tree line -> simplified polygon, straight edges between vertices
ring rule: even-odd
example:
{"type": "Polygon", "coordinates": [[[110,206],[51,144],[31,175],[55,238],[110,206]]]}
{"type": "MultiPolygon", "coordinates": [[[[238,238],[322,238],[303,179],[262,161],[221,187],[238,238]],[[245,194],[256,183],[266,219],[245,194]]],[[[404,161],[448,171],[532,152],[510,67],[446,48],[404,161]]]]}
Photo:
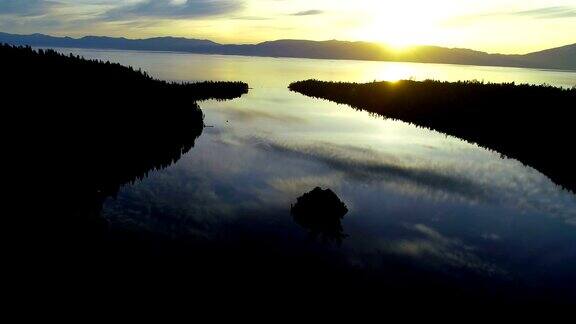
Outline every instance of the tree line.
{"type": "Polygon", "coordinates": [[[87,252],[80,242],[101,245],[101,241],[89,241],[90,233],[95,231],[100,237],[107,235],[95,224],[101,221],[99,214],[104,199],[114,195],[122,185],[143,178],[151,171],[169,166],[192,148],[204,127],[204,116],[196,101],[210,99],[226,100],[239,97],[248,92],[248,84],[241,82],[201,82],[197,83],[169,82],[155,79],[143,71],[115,63],[85,59],[76,55],[65,55],[49,49],[36,49],[26,46],[0,45],[0,84],[3,96],[2,112],[6,125],[3,129],[8,139],[4,151],[12,171],[19,178],[10,191],[21,193],[25,201],[14,217],[31,221],[31,225],[13,230],[30,239],[29,243],[38,249],[43,244],[50,248],[45,255],[77,245],[80,253],[87,252]],[[51,244],[63,243],[57,247],[51,244]]]}
{"type": "Polygon", "coordinates": [[[508,83],[488,83],[477,81],[446,82],[431,80],[420,81],[404,80],[393,82],[386,81],[366,83],[327,82],[316,80],[305,80],[290,84],[289,89],[311,97],[325,99],[387,117],[401,120],[449,134],[480,145],[521,161],[541,171],[557,183],[572,190],[576,190],[576,174],[573,170],[576,160],[572,152],[574,136],[574,122],[576,115],[576,88],[569,89],[550,86],[545,84],[539,85],[508,83]]]}

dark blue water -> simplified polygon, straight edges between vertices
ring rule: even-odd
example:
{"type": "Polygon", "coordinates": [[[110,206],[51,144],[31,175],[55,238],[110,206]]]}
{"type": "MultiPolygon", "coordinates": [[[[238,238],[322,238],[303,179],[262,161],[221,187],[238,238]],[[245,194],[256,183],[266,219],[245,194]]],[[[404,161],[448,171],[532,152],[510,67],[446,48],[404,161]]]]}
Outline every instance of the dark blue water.
{"type": "Polygon", "coordinates": [[[418,287],[470,292],[472,296],[499,296],[505,299],[539,298],[566,301],[576,299],[576,195],[561,189],[536,170],[461,140],[401,122],[377,117],[328,102],[311,99],[288,91],[287,84],[310,77],[348,81],[407,78],[466,79],[544,83],[568,86],[576,82],[576,73],[506,68],[413,64],[210,56],[183,54],[77,50],[81,55],[107,59],[144,68],[153,75],[172,80],[243,80],[252,86],[250,93],[240,99],[226,102],[200,102],[209,126],[197,140],[194,148],[172,166],[152,172],[141,181],[123,186],[117,196],[106,199],[101,215],[112,227],[194,241],[200,246],[217,247],[225,259],[231,250],[253,263],[255,268],[275,271],[287,264],[318,269],[338,269],[340,278],[361,278],[395,290],[420,291],[418,287]],[[290,209],[298,197],[318,186],[332,189],[350,209],[342,221],[344,240],[339,244],[328,235],[316,235],[293,220],[290,209]]]}

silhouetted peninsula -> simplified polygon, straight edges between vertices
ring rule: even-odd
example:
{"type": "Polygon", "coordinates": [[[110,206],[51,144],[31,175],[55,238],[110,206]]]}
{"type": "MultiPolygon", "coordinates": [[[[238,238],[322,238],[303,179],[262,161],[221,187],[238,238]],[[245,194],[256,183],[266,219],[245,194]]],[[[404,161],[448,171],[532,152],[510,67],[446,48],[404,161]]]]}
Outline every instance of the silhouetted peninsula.
{"type": "Polygon", "coordinates": [[[398,119],[440,131],[478,144],[494,150],[532,166],[551,178],[555,182],[571,190],[576,190],[576,177],[573,168],[576,163],[576,158],[572,151],[574,135],[574,119],[576,115],[576,88],[565,89],[544,85],[533,85],[508,83],[500,84],[486,83],[473,81],[465,82],[416,81],[378,82],[363,84],[308,80],[293,83],[289,86],[290,90],[312,97],[326,99],[388,117],[398,119]]]}
{"type": "MultiPolygon", "coordinates": [[[[239,97],[248,92],[248,85],[241,82],[174,83],[153,79],[145,72],[113,63],[62,55],[52,50],[35,50],[31,48],[0,45],[0,66],[8,133],[13,137],[7,147],[9,160],[15,164],[15,170],[25,170],[18,184],[24,186],[26,202],[23,206],[22,219],[32,222],[22,230],[30,236],[33,228],[36,236],[29,242],[41,242],[45,236],[51,236],[44,244],[62,243],[61,247],[47,246],[46,258],[58,250],[66,251],[88,249],[81,246],[93,232],[102,235],[101,219],[98,215],[105,198],[115,195],[121,186],[146,176],[149,172],[169,166],[191,149],[204,128],[203,115],[196,101],[214,98],[221,100],[239,97]],[[29,210],[41,206],[40,212],[29,210]]],[[[40,245],[35,245],[32,249],[39,249],[40,245]]]]}
{"type": "Polygon", "coordinates": [[[94,36],[88,36],[80,38],[62,37],[55,37],[41,34],[23,35],[0,33],[0,43],[4,42],[17,45],[27,45],[41,47],[62,47],[131,50],[162,51],[171,51],[210,54],[239,55],[274,57],[308,58],[319,59],[336,59],[403,62],[438,63],[489,66],[502,66],[576,70],[576,44],[573,44],[532,53],[512,55],[494,54],[462,48],[449,48],[434,46],[417,46],[401,51],[375,43],[331,40],[323,41],[296,40],[288,39],[269,41],[256,44],[220,44],[208,40],[177,37],[160,37],[145,39],[134,39],[94,36]]]}
{"type": "MultiPolygon", "coordinates": [[[[92,189],[103,190],[111,183],[125,182],[151,168],[145,161],[155,157],[156,152],[180,152],[190,145],[204,127],[203,114],[195,101],[213,98],[220,99],[229,99],[241,96],[248,91],[248,85],[241,82],[174,83],[153,79],[147,73],[117,64],[93,60],[87,60],[77,56],[60,54],[52,50],[34,50],[29,47],[18,47],[0,45],[0,60],[4,93],[12,95],[13,103],[7,110],[7,115],[13,122],[11,127],[18,127],[18,133],[34,137],[35,148],[39,153],[46,150],[51,161],[68,161],[72,166],[83,165],[82,185],[92,189]],[[126,167],[136,171],[126,173],[126,167]]],[[[71,174],[71,179],[77,182],[78,175],[70,171],[69,165],[61,169],[61,177],[71,174]]]]}

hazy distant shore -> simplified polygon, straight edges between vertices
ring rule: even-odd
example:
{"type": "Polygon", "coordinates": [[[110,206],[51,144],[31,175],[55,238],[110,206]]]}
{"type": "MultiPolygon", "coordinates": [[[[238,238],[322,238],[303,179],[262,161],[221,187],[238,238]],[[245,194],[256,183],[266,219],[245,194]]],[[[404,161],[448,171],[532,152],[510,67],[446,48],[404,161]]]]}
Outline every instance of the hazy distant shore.
{"type": "Polygon", "coordinates": [[[375,61],[454,64],[465,65],[492,66],[570,70],[576,70],[576,44],[525,54],[510,55],[502,54],[493,54],[467,49],[432,46],[417,46],[401,51],[375,43],[340,41],[277,40],[254,44],[220,44],[209,40],[168,37],[160,37],[145,39],[134,39],[94,36],[88,36],[80,38],[62,37],[55,37],[41,34],[23,35],[0,33],[0,42],[18,45],[28,45],[38,47],[53,47],[99,49],[133,50],[167,52],[176,52],[267,57],[303,58],[318,59],[375,61]]]}

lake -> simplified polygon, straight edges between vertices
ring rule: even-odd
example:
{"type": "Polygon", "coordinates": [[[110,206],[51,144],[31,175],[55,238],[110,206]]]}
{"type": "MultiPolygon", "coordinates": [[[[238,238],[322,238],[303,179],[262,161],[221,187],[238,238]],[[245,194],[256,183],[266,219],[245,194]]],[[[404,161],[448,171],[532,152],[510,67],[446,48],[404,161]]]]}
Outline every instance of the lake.
{"type": "MultiPolygon", "coordinates": [[[[176,239],[187,237],[231,249],[238,246],[261,249],[264,256],[275,255],[290,261],[306,263],[300,256],[310,256],[340,268],[402,289],[424,279],[456,287],[473,286],[486,294],[506,288],[512,291],[506,298],[517,298],[525,292],[556,301],[576,301],[576,195],[562,189],[537,171],[518,162],[461,140],[399,121],[386,119],[340,105],[289,92],[287,85],[294,81],[310,79],[365,82],[375,80],[424,79],[530,83],[570,87],[576,84],[576,72],[432,64],[287,59],[171,53],[70,49],[58,49],[86,57],[113,61],[140,68],[161,79],[183,81],[209,80],[246,81],[251,87],[249,94],[233,101],[201,101],[207,127],[189,152],[168,168],[152,171],[144,179],[123,186],[116,197],[108,197],[100,214],[113,227],[160,234],[176,239]],[[332,189],[350,210],[342,220],[343,236],[338,241],[328,233],[314,233],[295,221],[289,212],[297,198],[317,186],[332,189]]],[[[269,266],[261,257],[258,267],[269,266]]]]}

